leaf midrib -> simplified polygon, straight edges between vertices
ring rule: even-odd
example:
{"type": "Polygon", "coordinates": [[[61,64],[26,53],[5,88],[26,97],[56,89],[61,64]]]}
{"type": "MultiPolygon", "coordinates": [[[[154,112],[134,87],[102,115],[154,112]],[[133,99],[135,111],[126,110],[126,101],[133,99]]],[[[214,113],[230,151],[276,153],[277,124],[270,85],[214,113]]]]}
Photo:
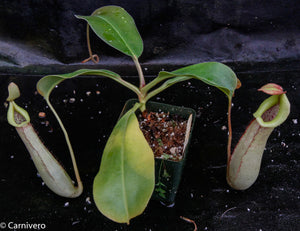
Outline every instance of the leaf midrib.
{"type": "Polygon", "coordinates": [[[135,56],[134,52],[130,49],[130,47],[127,43],[123,38],[119,32],[118,31],[109,20],[104,17],[100,15],[95,15],[95,16],[100,18],[104,20],[106,22],[114,29],[121,39],[128,49],[132,55],[133,56],[135,56]]]}
{"type": "Polygon", "coordinates": [[[45,90],[47,91],[41,91],[43,94],[44,98],[49,100],[50,95],[56,85],[60,84],[61,82],[67,79],[74,78],[72,77],[77,77],[83,74],[88,75],[92,75],[99,72],[104,76],[102,73],[106,73],[106,77],[111,78],[119,82],[124,80],[118,74],[114,73],[107,72],[106,70],[97,69],[93,70],[83,69],[81,69],[72,73],[76,73],[75,74],[70,76],[69,75],[67,75],[71,73],[59,75],[49,75],[44,77],[56,77],[60,78],[59,80],[51,84],[51,88],[47,89],[45,90]],[[88,74],[88,73],[92,73],[93,74],[88,74]]]}
{"type": "MultiPolygon", "coordinates": [[[[188,77],[195,78],[193,79],[199,80],[214,87],[221,89],[219,90],[223,89],[227,90],[229,94],[228,95],[229,98],[231,98],[233,94],[233,91],[227,87],[220,86],[220,85],[213,82],[212,81],[205,78],[199,75],[191,74],[178,74],[171,72],[164,72],[173,75],[173,77],[188,77]]],[[[166,79],[173,78],[168,76],[169,77],[162,77],[162,81],[166,79]]],[[[223,90],[222,91],[227,95],[223,90]]]]}
{"type": "Polygon", "coordinates": [[[125,132],[122,138],[121,160],[122,164],[121,167],[122,179],[123,197],[124,204],[125,210],[127,217],[128,222],[129,220],[129,213],[127,199],[125,179],[124,157],[125,142],[126,132],[128,124],[128,121],[130,116],[130,114],[128,118],[126,118],[125,128],[125,132]]]}

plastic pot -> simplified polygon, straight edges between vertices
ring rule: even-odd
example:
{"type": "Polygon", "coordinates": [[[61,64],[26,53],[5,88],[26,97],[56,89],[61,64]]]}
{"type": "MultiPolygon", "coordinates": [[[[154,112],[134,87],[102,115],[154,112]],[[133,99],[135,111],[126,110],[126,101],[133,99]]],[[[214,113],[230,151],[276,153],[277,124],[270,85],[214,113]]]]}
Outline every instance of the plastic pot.
{"type": "MultiPolygon", "coordinates": [[[[182,159],[180,161],[164,160],[166,159],[155,158],[155,182],[156,184],[152,199],[158,200],[162,202],[167,205],[170,205],[174,203],[176,195],[180,182],[183,170],[186,160],[192,132],[195,120],[196,113],[193,109],[166,104],[148,101],[146,107],[148,112],[160,112],[162,111],[166,113],[169,112],[170,116],[177,115],[184,119],[189,120],[188,124],[184,150],[182,159]],[[163,188],[164,194],[160,193],[163,188]]],[[[120,117],[133,107],[138,100],[136,99],[131,99],[126,102],[124,107],[121,113],[120,117]]]]}

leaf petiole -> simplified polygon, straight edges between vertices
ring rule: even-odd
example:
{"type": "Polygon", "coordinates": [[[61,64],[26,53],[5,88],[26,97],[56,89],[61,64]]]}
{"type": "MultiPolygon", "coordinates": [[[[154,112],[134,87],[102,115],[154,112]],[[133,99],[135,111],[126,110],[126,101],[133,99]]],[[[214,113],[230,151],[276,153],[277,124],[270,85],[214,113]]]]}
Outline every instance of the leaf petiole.
{"type": "Polygon", "coordinates": [[[192,77],[183,76],[179,76],[177,77],[173,77],[173,78],[166,81],[159,87],[152,91],[147,94],[145,98],[145,102],[146,102],[151,98],[163,91],[169,87],[177,83],[185,81],[191,79],[192,77]]]}
{"type": "Polygon", "coordinates": [[[48,105],[58,122],[62,130],[65,137],[66,142],[68,147],[71,158],[74,171],[78,186],[78,191],[82,191],[83,189],[83,185],[80,176],[76,161],[76,160],[72,146],[70,141],[69,136],[60,118],[54,108],[50,102],[49,97],[46,101],[48,105]]]}
{"type": "Polygon", "coordinates": [[[136,68],[137,69],[140,82],[139,88],[141,92],[142,89],[145,85],[145,80],[143,72],[140,64],[137,57],[136,56],[132,56],[132,58],[135,64],[136,68]]]}

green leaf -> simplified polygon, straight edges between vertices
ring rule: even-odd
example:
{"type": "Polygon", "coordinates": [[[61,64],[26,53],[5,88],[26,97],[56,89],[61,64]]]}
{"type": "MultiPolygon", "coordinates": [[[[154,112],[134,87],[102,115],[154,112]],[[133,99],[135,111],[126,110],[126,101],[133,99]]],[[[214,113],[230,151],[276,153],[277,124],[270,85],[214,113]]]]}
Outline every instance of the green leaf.
{"type": "Polygon", "coordinates": [[[165,178],[167,178],[171,176],[167,171],[165,168],[162,176],[165,178]]]}
{"type": "Polygon", "coordinates": [[[154,189],[155,184],[154,167],[154,155],[144,136],[139,127],[138,121],[135,114],[136,109],[141,106],[137,103],[132,110],[127,112],[118,122],[113,130],[104,150],[99,171],[94,180],[93,190],[94,200],[100,212],[113,221],[121,223],[129,223],[130,219],[141,214],[147,206],[154,189]]]}
{"type": "Polygon", "coordinates": [[[118,50],[129,56],[134,57],[138,57],[142,54],[143,48],[143,42],[137,29],[135,23],[133,19],[123,8],[116,6],[106,6],[95,10],[91,16],[76,16],[77,18],[86,20],[92,29],[97,35],[100,38],[109,45],[118,50]]]}
{"type": "Polygon", "coordinates": [[[149,99],[163,91],[169,87],[177,83],[191,79],[193,77],[187,77],[183,76],[175,77],[174,76],[173,74],[163,73],[162,74],[160,77],[162,78],[160,79],[157,78],[148,84],[141,90],[142,94],[146,95],[144,102],[147,102],[149,99]],[[159,82],[163,80],[162,77],[163,77],[168,80],[164,82],[161,86],[152,91],[148,93],[147,92],[148,90],[159,82]],[[158,81],[154,84],[151,84],[155,81],[158,81]],[[171,78],[171,79],[167,79],[169,78],[171,78]],[[174,78],[172,78],[173,76],[174,78]]]}
{"type": "Polygon", "coordinates": [[[74,154],[72,146],[70,141],[69,136],[59,116],[52,105],[49,98],[50,95],[55,86],[61,82],[66,79],[72,78],[81,75],[99,75],[108,77],[116,81],[132,90],[138,94],[140,93],[138,88],[128,82],[124,81],[119,75],[113,72],[106,70],[96,70],[82,69],[71,73],[58,75],[52,75],[46,76],[39,80],[37,84],[37,89],[40,94],[44,97],[49,107],[53,113],[57,120],[64,134],[66,142],[68,146],[74,169],[76,178],[77,178],[78,188],[82,190],[82,185],[74,154]]]}
{"type": "MultiPolygon", "coordinates": [[[[168,72],[166,73],[176,76],[185,76],[194,78],[202,81],[207,84],[218,88],[226,94],[230,98],[231,98],[237,86],[238,81],[236,76],[234,72],[227,66],[221,63],[215,62],[209,62],[205,63],[196,64],[182,68],[172,72],[168,72]]],[[[158,74],[163,76],[166,72],[161,72],[162,73],[158,74]]]]}
{"type": "MultiPolygon", "coordinates": [[[[203,63],[196,64],[182,68],[172,72],[162,71],[159,73],[158,77],[151,82],[142,89],[143,94],[148,91],[159,82],[166,80],[155,94],[176,83],[182,82],[192,78],[200,80],[207,84],[218,88],[222,91],[227,95],[229,99],[231,99],[235,90],[237,87],[239,82],[234,72],[227,66],[221,63],[215,62],[209,62],[203,63]]],[[[153,94],[150,93],[152,98],[153,94]]]]}
{"type": "Polygon", "coordinates": [[[37,85],[37,89],[40,94],[44,97],[49,107],[56,118],[64,134],[67,145],[69,150],[73,165],[75,174],[77,180],[79,193],[82,189],[82,185],[73,149],[67,131],[64,126],[59,116],[54,108],[51,103],[49,97],[52,91],[55,87],[57,85],[61,82],[66,79],[72,78],[81,75],[100,75],[105,76],[111,78],[124,85],[134,90],[134,86],[130,84],[125,81],[123,81],[119,75],[113,72],[106,70],[95,70],[81,69],[83,70],[78,70],[74,72],[66,74],[54,75],[49,75],[44,77],[38,81],[37,85]]]}
{"type": "Polygon", "coordinates": [[[55,87],[57,85],[63,81],[63,80],[68,79],[79,76],[80,75],[96,75],[105,76],[115,80],[116,81],[124,85],[124,80],[117,74],[111,71],[101,69],[95,70],[85,69],[81,69],[70,73],[65,74],[49,75],[44,77],[38,81],[37,85],[37,89],[40,94],[47,100],[49,100],[49,97],[52,91],[55,87]]]}

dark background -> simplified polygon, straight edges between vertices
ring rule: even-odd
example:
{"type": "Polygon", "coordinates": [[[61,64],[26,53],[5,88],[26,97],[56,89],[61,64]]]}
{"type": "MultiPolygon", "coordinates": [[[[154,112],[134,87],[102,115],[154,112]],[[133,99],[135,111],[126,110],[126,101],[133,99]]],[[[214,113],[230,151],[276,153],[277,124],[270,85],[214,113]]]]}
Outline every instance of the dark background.
{"type": "MultiPolygon", "coordinates": [[[[191,0],[175,0],[163,1],[159,0],[145,1],[134,0],[126,1],[88,1],[68,0],[62,1],[54,0],[42,1],[34,0],[22,1],[2,0],[0,4],[0,59],[6,67],[22,67],[31,72],[56,72],[48,66],[52,64],[60,65],[54,69],[60,68],[65,64],[76,64],[88,56],[86,44],[86,25],[84,21],[75,18],[74,15],[88,15],[101,6],[111,4],[123,6],[133,17],[144,41],[145,49],[140,61],[145,65],[149,65],[148,74],[157,65],[183,65],[212,60],[240,64],[249,64],[299,61],[300,3],[296,0],[268,0],[264,1],[250,0],[205,0],[201,1],[191,0]],[[31,68],[29,66],[41,64],[48,65],[47,67],[31,68]]],[[[102,42],[92,34],[91,38],[93,50],[101,57],[101,65],[126,65],[132,62],[121,54],[115,51],[102,42]]]]}
{"type": "Polygon", "coordinates": [[[0,222],[35,223],[45,223],[48,230],[145,230],[149,231],[180,230],[193,230],[193,225],[181,220],[180,215],[194,220],[200,230],[300,230],[299,202],[300,198],[299,185],[299,134],[300,43],[299,39],[300,17],[299,1],[210,0],[198,1],[193,0],[181,1],[140,1],[136,0],[124,1],[32,1],[1,0],[0,5],[0,199],[0,222]],[[35,84],[44,75],[51,73],[63,73],[82,68],[106,68],[121,74],[126,80],[137,84],[136,72],[131,60],[106,45],[92,34],[92,50],[100,55],[100,64],[91,63],[81,64],[80,61],[88,57],[85,34],[85,23],[75,18],[74,14],[89,15],[97,8],[108,4],[121,5],[132,15],[144,41],[144,52],[140,59],[148,83],[161,70],[172,70],[185,65],[207,61],[220,61],[234,69],[243,85],[234,96],[233,118],[234,144],[238,140],[258,106],[266,96],[255,90],[269,82],[275,82],[283,86],[292,105],[291,114],[286,122],[275,130],[270,137],[262,162],[262,168],[257,182],[248,190],[240,192],[231,189],[225,181],[227,130],[221,130],[226,124],[227,99],[222,93],[197,81],[191,81],[174,86],[152,100],[193,108],[198,113],[188,158],[174,208],[167,208],[152,200],[143,214],[132,220],[130,226],[113,223],[99,213],[92,200],[92,181],[98,170],[104,145],[119,115],[126,100],[136,96],[125,88],[108,79],[99,77],[84,77],[63,82],[53,93],[51,99],[69,131],[85,187],[83,195],[76,199],[67,199],[56,196],[43,185],[22,142],[16,135],[15,129],[7,124],[4,103],[7,96],[7,84],[12,80],[20,86],[22,97],[17,101],[20,106],[26,107],[40,136],[72,175],[72,168],[60,129],[44,101],[36,92],[35,84]],[[46,111],[47,117],[43,120],[38,118],[38,111],[46,111]],[[69,102],[69,98],[76,98],[74,103],[69,102]],[[47,119],[49,126],[43,124],[47,119]]]}

